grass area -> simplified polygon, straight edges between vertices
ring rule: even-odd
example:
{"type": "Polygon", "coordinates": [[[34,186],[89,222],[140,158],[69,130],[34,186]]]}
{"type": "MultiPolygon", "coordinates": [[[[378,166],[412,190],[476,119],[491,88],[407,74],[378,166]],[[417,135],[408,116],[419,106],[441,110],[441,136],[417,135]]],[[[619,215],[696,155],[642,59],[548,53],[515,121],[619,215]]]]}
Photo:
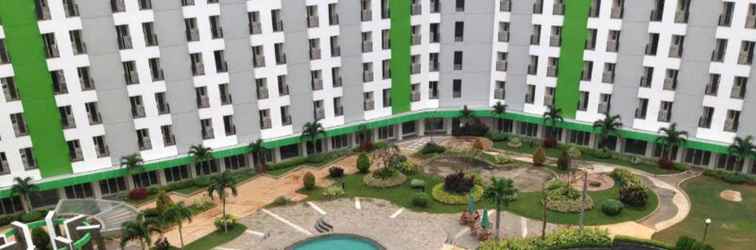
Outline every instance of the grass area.
{"type": "Polygon", "coordinates": [[[216,231],[201,238],[194,241],[183,248],[185,250],[209,250],[235,239],[246,231],[247,227],[239,223],[238,225],[229,230],[226,234],[221,230],[216,231]]]}
{"type": "Polygon", "coordinates": [[[697,239],[701,239],[703,235],[705,218],[711,218],[712,222],[707,237],[706,243],[710,244],[717,250],[753,249],[756,244],[756,192],[756,186],[732,185],[711,177],[701,176],[685,182],[682,186],[689,196],[693,205],[691,212],[684,221],[670,228],[655,234],[653,239],[673,243],[681,236],[688,236],[697,239]],[[743,202],[738,203],[722,200],[719,196],[720,192],[727,189],[734,190],[741,192],[743,197],[743,202]]]}
{"type": "Polygon", "coordinates": [[[296,168],[303,165],[307,165],[315,167],[319,167],[325,165],[334,161],[338,159],[343,156],[347,155],[350,151],[341,150],[343,151],[337,151],[331,152],[312,155],[305,157],[298,157],[286,160],[275,164],[271,164],[268,168],[267,174],[274,176],[279,176],[283,175],[292,169],[296,168]]]}
{"type": "Polygon", "coordinates": [[[173,192],[175,192],[180,193],[186,195],[191,195],[195,192],[199,190],[206,190],[206,188],[197,186],[191,186],[189,187],[173,190],[173,192]]]}
{"type": "MultiPolygon", "coordinates": [[[[646,162],[635,164],[627,160],[612,158],[600,158],[586,152],[583,152],[581,160],[606,163],[624,166],[626,167],[638,169],[653,174],[668,174],[680,172],[680,171],[672,169],[663,169],[654,164],[646,162]]],[[[531,154],[536,150],[539,145],[526,142],[523,142],[521,147],[517,148],[509,147],[506,142],[496,142],[494,145],[495,148],[520,153],[531,154]]],[[[561,152],[561,148],[549,148],[545,150],[547,157],[559,158],[561,152]]]]}
{"type": "MultiPolygon", "coordinates": [[[[381,189],[367,186],[362,181],[363,175],[351,175],[344,178],[346,188],[345,193],[346,197],[376,198],[390,201],[395,204],[414,211],[434,213],[456,213],[465,210],[467,205],[449,205],[438,202],[432,199],[427,208],[420,208],[412,206],[411,201],[416,192],[424,192],[431,198],[431,188],[444,180],[440,177],[423,175],[413,176],[409,179],[420,179],[426,182],[426,191],[414,189],[409,185],[409,181],[398,187],[381,189]]],[[[617,198],[618,189],[614,188],[609,190],[600,192],[589,192],[594,201],[594,208],[586,213],[586,225],[611,224],[625,221],[636,220],[652,212],[656,207],[658,203],[656,195],[650,195],[649,204],[643,209],[632,209],[626,208],[620,215],[613,217],[604,215],[600,210],[601,201],[611,198],[617,198]]],[[[542,192],[529,192],[520,194],[519,199],[511,204],[506,210],[530,218],[541,219],[543,210],[541,203],[542,192]]],[[[553,223],[568,224],[574,224],[578,223],[579,214],[558,213],[549,211],[548,221],[553,223]]],[[[308,200],[324,200],[321,189],[308,191],[304,190],[300,192],[308,195],[308,200]]],[[[481,200],[477,206],[484,208],[494,208],[493,204],[486,200],[481,200]]]]}

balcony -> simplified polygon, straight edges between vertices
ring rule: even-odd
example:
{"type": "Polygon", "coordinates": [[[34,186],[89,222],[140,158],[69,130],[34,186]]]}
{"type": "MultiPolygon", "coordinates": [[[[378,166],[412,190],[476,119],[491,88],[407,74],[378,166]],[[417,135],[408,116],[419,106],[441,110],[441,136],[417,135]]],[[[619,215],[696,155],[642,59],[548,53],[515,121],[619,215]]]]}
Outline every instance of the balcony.
{"type": "Polygon", "coordinates": [[[497,61],[496,64],[496,70],[499,71],[507,71],[508,67],[508,62],[506,61],[497,61]]]}
{"type": "Polygon", "coordinates": [[[614,72],[609,71],[602,73],[602,82],[607,83],[612,83],[614,82],[615,74],[614,72]]]}
{"type": "Polygon", "coordinates": [[[501,100],[505,99],[505,89],[501,88],[498,88],[494,90],[494,97],[495,99],[499,99],[501,100]]]}
{"type": "Polygon", "coordinates": [[[135,84],[139,83],[138,73],[135,71],[127,71],[126,74],[126,84],[135,84]]]}
{"type": "Polygon", "coordinates": [[[640,87],[647,87],[647,88],[651,86],[650,81],[650,77],[644,76],[642,76],[640,80],[640,87]]]}
{"type": "Polygon", "coordinates": [[[197,76],[205,74],[204,73],[204,67],[203,63],[199,62],[192,64],[192,70],[193,76],[197,76]]]}
{"type": "Polygon", "coordinates": [[[751,57],[752,52],[746,51],[741,51],[738,58],[738,64],[747,65],[751,64],[752,60],[752,55],[751,57]]]}
{"type": "Polygon", "coordinates": [[[269,117],[265,117],[261,119],[261,125],[262,129],[268,129],[272,127],[272,123],[270,118],[269,117]]]}
{"type": "Polygon", "coordinates": [[[366,71],[364,72],[363,73],[363,82],[372,82],[373,80],[373,72],[371,71],[366,71]]]}
{"type": "Polygon", "coordinates": [[[550,46],[553,47],[557,47],[561,46],[561,37],[558,35],[552,35],[550,38],[550,46]]]}
{"type": "Polygon", "coordinates": [[[206,127],[202,129],[202,138],[206,140],[209,139],[213,139],[214,137],[214,129],[211,127],[206,127]]]}
{"type": "Polygon", "coordinates": [[[311,16],[307,17],[307,27],[310,28],[315,28],[319,26],[319,17],[317,16],[311,16]]]}
{"type": "Polygon", "coordinates": [[[287,115],[289,114],[282,116],[282,125],[287,126],[287,125],[291,125],[292,123],[292,119],[291,115],[287,115]]]}
{"type": "Polygon", "coordinates": [[[89,77],[81,77],[80,75],[79,80],[80,81],[82,90],[91,90],[95,89],[95,84],[93,79],[89,77]]]}
{"type": "Polygon", "coordinates": [[[102,119],[100,113],[98,112],[88,112],[88,116],[89,124],[92,125],[102,124],[102,119]]]}
{"type": "Polygon", "coordinates": [[[362,52],[365,53],[372,52],[373,50],[373,43],[370,41],[363,41],[362,44],[362,52]]]}
{"type": "Polygon", "coordinates": [[[553,6],[553,14],[556,15],[564,15],[564,4],[556,3],[553,6]]]}
{"type": "Polygon", "coordinates": [[[337,76],[333,78],[333,87],[341,87],[343,85],[343,81],[341,77],[339,76],[337,76]]]}
{"type": "Polygon", "coordinates": [[[605,102],[600,102],[598,106],[598,113],[607,114],[609,113],[609,104],[605,102]]]}
{"type": "Polygon", "coordinates": [[[547,76],[552,77],[556,77],[558,72],[557,71],[557,66],[555,65],[550,65],[548,66],[547,67],[547,76]]]}
{"type": "Polygon", "coordinates": [[[188,41],[198,41],[199,39],[199,31],[196,29],[190,29],[187,34],[188,38],[187,36],[188,41]]]}
{"type": "Polygon", "coordinates": [[[145,109],[143,105],[134,105],[132,108],[132,114],[133,118],[140,118],[145,117],[145,109]]]}
{"type": "Polygon", "coordinates": [[[165,145],[166,146],[171,146],[176,144],[175,135],[171,134],[169,135],[164,135],[163,138],[165,145]]]}
{"type": "Polygon", "coordinates": [[[207,96],[200,96],[197,100],[197,104],[198,108],[209,108],[210,104],[209,103],[209,97],[207,96]]]}
{"type": "Polygon", "coordinates": [[[265,67],[265,60],[264,56],[260,55],[255,55],[253,61],[253,66],[256,67],[265,67]]]}
{"type": "Polygon", "coordinates": [[[665,78],[663,87],[665,91],[666,90],[675,90],[676,88],[676,83],[677,83],[676,79],[667,77],[669,78],[665,78]]]}
{"type": "Polygon", "coordinates": [[[509,0],[501,0],[500,3],[500,11],[503,12],[507,12],[511,11],[511,1],[509,0]]]}
{"type": "Polygon", "coordinates": [[[510,36],[509,31],[505,31],[501,30],[503,31],[499,31],[498,36],[498,41],[501,42],[509,42],[510,36]]]}
{"type": "Polygon", "coordinates": [[[317,60],[321,59],[321,52],[319,48],[311,48],[309,54],[310,52],[310,60],[317,60]]]}
{"type": "Polygon", "coordinates": [[[258,87],[257,90],[257,99],[260,100],[269,98],[269,93],[268,88],[262,88],[258,87]]]}
{"type": "Polygon", "coordinates": [[[157,106],[159,116],[165,114],[170,113],[170,108],[169,104],[163,102],[159,102],[157,106]]]}
{"type": "Polygon", "coordinates": [[[421,71],[421,65],[418,63],[413,63],[411,66],[411,73],[414,74],[419,74],[421,71]]]}
{"type": "Polygon", "coordinates": [[[554,97],[550,95],[545,95],[544,98],[544,105],[553,105],[554,103],[554,97]]]}
{"type": "Polygon", "coordinates": [[[616,40],[609,40],[607,43],[607,51],[612,52],[617,52],[618,50],[618,41],[616,40]]]}
{"type": "Polygon", "coordinates": [[[756,28],[756,15],[749,15],[746,19],[745,27],[751,29],[752,29],[756,28]]]}
{"type": "Polygon", "coordinates": [[[373,100],[366,100],[366,102],[365,100],[363,104],[364,106],[364,110],[374,110],[374,105],[375,107],[374,103],[375,104],[373,100]]]}
{"type": "Polygon", "coordinates": [[[260,34],[262,31],[261,27],[261,23],[259,22],[253,22],[249,24],[250,34],[260,34]]]}
{"type": "Polygon", "coordinates": [[[362,10],[361,11],[361,21],[365,22],[367,21],[371,21],[372,19],[372,10],[368,9],[364,9],[362,10]]]}
{"type": "Polygon", "coordinates": [[[681,53],[682,51],[680,46],[678,45],[671,45],[669,55],[669,57],[676,58],[677,58],[681,57],[681,53]]]}
{"type": "Polygon", "coordinates": [[[323,88],[323,84],[321,79],[313,79],[311,85],[312,83],[312,90],[322,90],[323,88]]]}
{"type": "Polygon", "coordinates": [[[273,23],[273,31],[276,32],[280,32],[284,30],[283,22],[282,20],[278,20],[273,23]]]}
{"type": "Polygon", "coordinates": [[[670,120],[670,112],[667,110],[660,110],[658,113],[658,121],[661,122],[669,122],[670,120]]]}
{"type": "Polygon", "coordinates": [[[110,154],[109,147],[106,145],[99,145],[97,146],[96,147],[96,153],[98,158],[101,158],[110,156],[110,154]]]}
{"type": "Polygon", "coordinates": [[[675,22],[678,23],[686,23],[688,19],[688,11],[686,10],[677,10],[676,13],[675,18],[675,22]]]}
{"type": "Polygon", "coordinates": [[[724,130],[730,132],[737,132],[738,128],[738,121],[732,118],[727,118],[725,121],[724,130]]]}
{"type": "Polygon", "coordinates": [[[83,154],[81,148],[75,148],[72,153],[71,156],[71,161],[75,162],[84,160],[83,159],[83,154]]]}
{"type": "Polygon", "coordinates": [[[411,95],[411,100],[412,102],[416,102],[420,101],[421,97],[421,96],[420,92],[416,91],[413,91],[411,95]]]}
{"type": "Polygon", "coordinates": [[[314,119],[316,120],[320,120],[325,118],[325,112],[323,108],[316,108],[314,112],[314,119]]]}
{"type": "Polygon", "coordinates": [[[420,44],[422,39],[421,40],[421,35],[417,34],[413,34],[412,37],[412,45],[418,45],[420,44]]]}
{"type": "Polygon", "coordinates": [[[419,4],[412,4],[411,9],[411,15],[420,15],[422,12],[422,6],[419,4]]]}
{"type": "Polygon", "coordinates": [[[621,7],[612,7],[611,10],[611,18],[615,19],[619,19],[623,18],[623,8],[621,7]]]}

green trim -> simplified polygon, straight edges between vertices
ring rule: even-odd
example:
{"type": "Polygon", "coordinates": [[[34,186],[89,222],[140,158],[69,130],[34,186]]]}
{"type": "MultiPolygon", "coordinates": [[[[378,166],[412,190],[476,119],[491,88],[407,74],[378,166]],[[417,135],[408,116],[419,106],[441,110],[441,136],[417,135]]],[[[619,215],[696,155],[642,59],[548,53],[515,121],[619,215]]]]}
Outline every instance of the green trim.
{"type": "Polygon", "coordinates": [[[583,66],[584,62],[583,59],[586,40],[588,34],[587,29],[588,14],[591,4],[591,0],[570,0],[565,2],[565,12],[563,26],[561,36],[561,45],[559,61],[559,69],[555,97],[555,106],[562,109],[562,115],[566,118],[575,118],[577,107],[579,100],[579,89],[583,66]]]}
{"type": "Polygon", "coordinates": [[[409,0],[394,0],[389,2],[391,11],[390,19],[391,21],[390,32],[391,60],[390,58],[391,76],[391,94],[392,114],[396,114],[411,111],[411,77],[410,79],[411,61],[411,13],[410,15],[411,3],[409,0]]]}
{"type": "MultiPolygon", "coordinates": [[[[439,109],[410,112],[363,122],[353,123],[346,125],[328,128],[325,134],[330,137],[354,133],[365,127],[373,129],[393,125],[397,125],[405,122],[435,118],[455,118],[461,116],[461,109],[439,109]]],[[[42,180],[37,186],[42,190],[55,189],[73,185],[94,182],[101,180],[128,175],[128,171],[124,168],[112,168],[105,170],[72,176],[60,176],[42,180]]],[[[543,125],[543,118],[539,115],[509,111],[503,115],[498,116],[489,109],[477,109],[472,111],[476,117],[487,118],[500,118],[543,125]]],[[[690,139],[683,147],[708,151],[715,153],[726,153],[729,145],[700,139],[690,139]]],[[[145,171],[160,170],[177,166],[191,164],[192,158],[186,155],[155,162],[145,164],[145,171]]],[[[630,129],[621,129],[619,133],[624,138],[639,140],[654,143],[659,135],[654,132],[642,131],[630,129]]],[[[284,137],[275,138],[264,141],[263,145],[267,148],[275,148],[300,143],[300,135],[292,135],[284,137]]],[[[215,150],[212,154],[214,158],[219,158],[244,154],[250,152],[246,144],[233,147],[215,150]]],[[[585,132],[594,132],[592,124],[573,120],[567,119],[558,127],[585,132]]],[[[0,199],[10,195],[8,188],[0,190],[0,199]]]]}
{"type": "Polygon", "coordinates": [[[52,81],[47,65],[43,42],[37,23],[34,1],[26,0],[2,0],[0,4],[0,17],[4,22],[3,27],[5,32],[7,49],[12,59],[12,63],[24,113],[24,117],[28,127],[33,147],[33,151],[40,173],[43,178],[73,173],[67,145],[64,136],[60,116],[53,92],[52,81]]]}

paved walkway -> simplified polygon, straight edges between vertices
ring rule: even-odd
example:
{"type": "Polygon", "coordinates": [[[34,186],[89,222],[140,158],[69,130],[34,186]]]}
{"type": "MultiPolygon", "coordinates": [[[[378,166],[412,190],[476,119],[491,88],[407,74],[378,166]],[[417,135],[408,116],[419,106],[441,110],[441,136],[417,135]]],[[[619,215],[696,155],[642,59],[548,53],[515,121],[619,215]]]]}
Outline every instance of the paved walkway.
{"type": "MultiPolygon", "coordinates": [[[[357,156],[350,156],[320,168],[304,167],[293,170],[285,175],[278,177],[263,175],[257,176],[237,186],[238,195],[227,198],[227,212],[239,218],[243,218],[252,215],[261,208],[271,203],[277,198],[282,196],[297,201],[307,198],[296,191],[304,187],[302,177],[308,172],[312,172],[316,177],[316,183],[320,186],[330,186],[332,181],[328,179],[328,166],[339,166],[345,169],[345,173],[350,174],[357,172],[356,165],[357,156]]],[[[185,223],[183,227],[183,234],[185,245],[208,234],[215,230],[214,219],[222,214],[221,206],[216,194],[216,207],[194,216],[191,223],[185,223]]],[[[193,200],[210,199],[205,192],[199,192],[187,197],[173,194],[171,196],[175,202],[183,201],[189,202],[193,200]]],[[[165,233],[170,243],[175,246],[179,245],[178,229],[174,229],[165,233]]],[[[140,206],[140,210],[155,206],[154,202],[140,206]]]]}

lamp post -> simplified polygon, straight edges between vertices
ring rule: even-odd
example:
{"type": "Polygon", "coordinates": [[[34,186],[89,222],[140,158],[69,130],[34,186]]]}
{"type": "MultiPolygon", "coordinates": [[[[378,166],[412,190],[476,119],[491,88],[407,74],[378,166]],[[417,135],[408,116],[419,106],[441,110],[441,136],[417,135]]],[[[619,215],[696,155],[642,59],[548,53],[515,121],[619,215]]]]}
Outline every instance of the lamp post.
{"type": "Polygon", "coordinates": [[[706,218],[705,221],[705,225],[704,232],[702,240],[702,243],[706,243],[705,242],[708,232],[709,227],[712,221],[710,218],[706,218]]]}

